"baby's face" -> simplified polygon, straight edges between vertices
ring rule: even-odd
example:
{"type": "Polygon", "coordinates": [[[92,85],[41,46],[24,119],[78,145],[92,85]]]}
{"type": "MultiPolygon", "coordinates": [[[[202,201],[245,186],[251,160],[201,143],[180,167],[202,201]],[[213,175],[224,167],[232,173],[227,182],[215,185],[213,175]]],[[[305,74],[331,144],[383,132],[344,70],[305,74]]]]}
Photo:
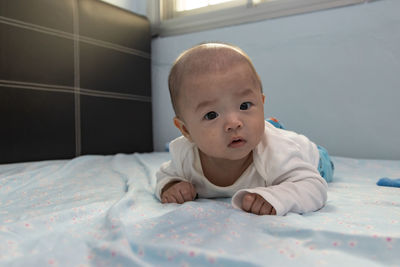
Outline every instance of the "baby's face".
{"type": "Polygon", "coordinates": [[[241,159],[249,155],[250,153],[260,141],[264,131],[264,96],[256,82],[255,75],[246,63],[234,64],[229,70],[224,72],[212,73],[201,75],[193,75],[184,80],[181,87],[181,94],[179,100],[181,118],[187,131],[186,137],[197,145],[201,152],[211,157],[233,160],[241,159]]]}

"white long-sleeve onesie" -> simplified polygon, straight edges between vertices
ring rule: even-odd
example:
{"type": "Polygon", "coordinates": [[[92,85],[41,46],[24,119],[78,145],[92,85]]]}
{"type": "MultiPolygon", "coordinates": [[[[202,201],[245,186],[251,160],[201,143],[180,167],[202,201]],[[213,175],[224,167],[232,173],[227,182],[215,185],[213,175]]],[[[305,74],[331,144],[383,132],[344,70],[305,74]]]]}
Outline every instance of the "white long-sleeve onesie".
{"type": "Polygon", "coordinates": [[[306,137],[293,132],[276,128],[266,121],[264,134],[260,142],[253,151],[253,162],[238,179],[234,184],[224,187],[214,185],[204,176],[197,146],[182,136],[171,142],[170,146],[171,160],[163,164],[157,174],[156,196],[160,199],[162,188],[172,181],[187,181],[193,184],[199,197],[203,198],[232,197],[232,205],[236,208],[241,208],[242,199],[246,192],[259,194],[275,208],[277,215],[284,215],[289,212],[302,213],[315,211],[323,207],[327,199],[327,184],[318,172],[319,152],[316,145],[306,137]]]}

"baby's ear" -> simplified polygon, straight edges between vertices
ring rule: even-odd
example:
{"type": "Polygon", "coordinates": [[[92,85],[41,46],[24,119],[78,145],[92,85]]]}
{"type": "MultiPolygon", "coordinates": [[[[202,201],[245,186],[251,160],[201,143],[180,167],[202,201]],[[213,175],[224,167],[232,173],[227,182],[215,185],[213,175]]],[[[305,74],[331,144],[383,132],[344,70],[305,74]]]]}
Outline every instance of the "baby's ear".
{"type": "Polygon", "coordinates": [[[192,140],[190,136],[190,134],[185,125],[183,121],[176,117],[174,117],[174,125],[179,129],[183,136],[184,135],[189,141],[193,141],[192,140]]]}
{"type": "Polygon", "coordinates": [[[265,96],[266,95],[262,94],[262,101],[264,105],[265,103],[265,96]]]}

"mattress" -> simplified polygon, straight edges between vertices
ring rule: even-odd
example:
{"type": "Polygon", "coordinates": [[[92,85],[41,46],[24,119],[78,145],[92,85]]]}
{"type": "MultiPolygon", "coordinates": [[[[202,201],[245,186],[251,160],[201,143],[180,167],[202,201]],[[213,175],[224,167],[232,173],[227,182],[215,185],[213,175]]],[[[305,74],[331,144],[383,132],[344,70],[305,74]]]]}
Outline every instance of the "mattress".
{"type": "Polygon", "coordinates": [[[149,153],[119,154],[108,156],[83,156],[68,160],[43,161],[0,165],[0,266],[224,266],[349,266],[400,266],[400,188],[376,186],[376,182],[382,177],[400,177],[400,161],[369,160],[333,157],[336,168],[333,182],[329,184],[327,204],[319,211],[300,215],[291,213],[284,216],[258,216],[232,208],[229,198],[215,199],[200,199],[182,204],[162,204],[154,197],[155,173],[163,161],[169,160],[170,156],[166,151],[149,153]]]}

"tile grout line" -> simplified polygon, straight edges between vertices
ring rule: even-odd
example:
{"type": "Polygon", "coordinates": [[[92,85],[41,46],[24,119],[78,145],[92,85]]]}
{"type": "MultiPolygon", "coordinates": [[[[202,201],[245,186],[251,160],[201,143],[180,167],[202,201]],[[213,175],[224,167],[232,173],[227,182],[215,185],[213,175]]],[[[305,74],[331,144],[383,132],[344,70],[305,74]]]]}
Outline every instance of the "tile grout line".
{"type": "Polygon", "coordinates": [[[80,57],[79,34],[79,13],[77,0],[73,0],[73,29],[74,51],[74,85],[75,119],[75,156],[80,156],[82,151],[81,141],[81,120],[80,97],[80,57]]]}
{"type": "MultiPolygon", "coordinates": [[[[59,30],[54,29],[22,21],[9,18],[0,15],[0,23],[10,25],[16,27],[30,30],[59,37],[68,39],[75,40],[75,34],[73,34],[59,30]]],[[[139,50],[127,47],[113,43],[92,38],[85,36],[80,36],[79,41],[97,46],[106,48],[121,52],[130,54],[150,59],[151,57],[149,53],[139,50]]]]}
{"type": "MultiPolygon", "coordinates": [[[[46,91],[66,93],[71,93],[75,94],[75,87],[51,84],[36,83],[30,82],[26,82],[0,79],[0,87],[10,87],[14,88],[27,89],[41,91],[46,91]]],[[[92,90],[94,89],[79,88],[80,95],[84,95],[97,97],[101,97],[115,99],[119,99],[136,101],[147,102],[151,102],[151,97],[149,96],[137,95],[122,93],[106,91],[92,90]]]]}

